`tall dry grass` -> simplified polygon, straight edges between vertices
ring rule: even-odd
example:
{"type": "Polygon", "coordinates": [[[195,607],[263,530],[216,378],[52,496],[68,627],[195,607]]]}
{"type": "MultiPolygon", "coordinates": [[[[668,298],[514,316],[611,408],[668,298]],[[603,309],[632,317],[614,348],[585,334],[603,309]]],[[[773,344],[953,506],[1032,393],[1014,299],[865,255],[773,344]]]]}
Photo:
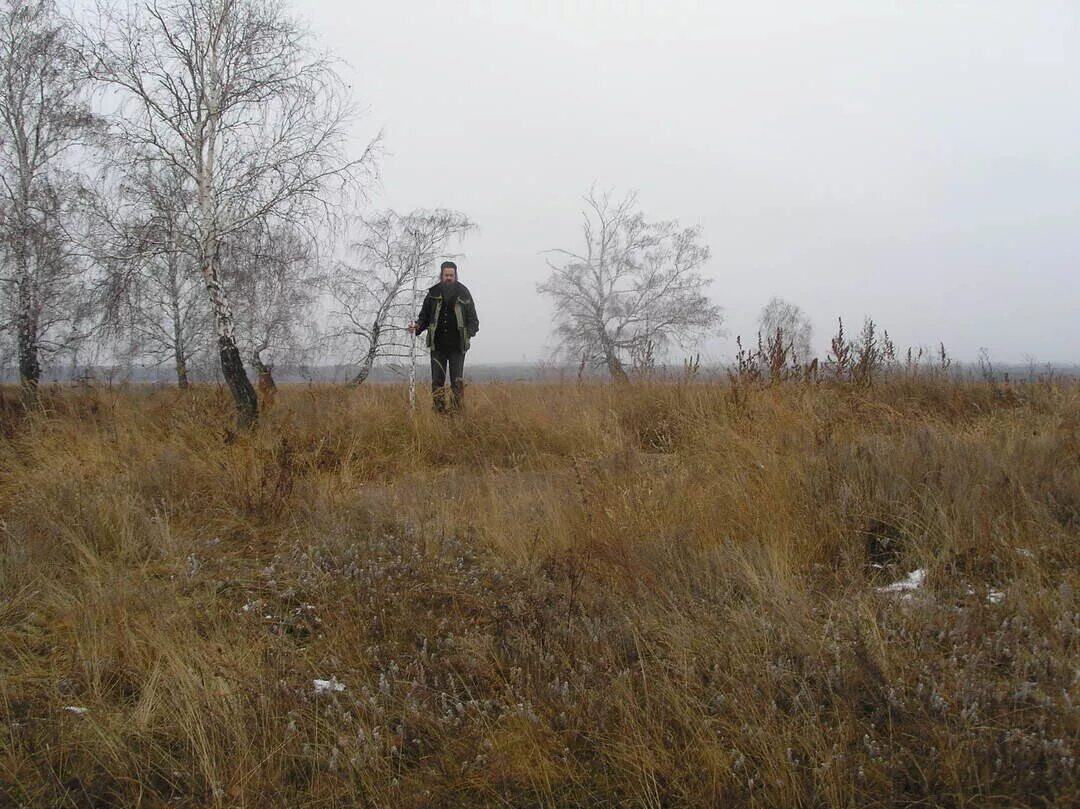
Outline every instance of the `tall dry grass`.
{"type": "Polygon", "coordinates": [[[22,414],[8,391],[0,415],[0,803],[30,806],[706,807],[1076,806],[1080,636],[1080,385],[1066,383],[1010,387],[907,378],[864,389],[824,385],[643,384],[630,387],[489,384],[470,387],[466,419],[407,412],[400,388],[284,388],[254,435],[231,437],[228,398],[216,390],[59,393],[45,396],[40,412],[22,414]],[[877,590],[920,567],[926,583],[906,597],[877,590]]]}

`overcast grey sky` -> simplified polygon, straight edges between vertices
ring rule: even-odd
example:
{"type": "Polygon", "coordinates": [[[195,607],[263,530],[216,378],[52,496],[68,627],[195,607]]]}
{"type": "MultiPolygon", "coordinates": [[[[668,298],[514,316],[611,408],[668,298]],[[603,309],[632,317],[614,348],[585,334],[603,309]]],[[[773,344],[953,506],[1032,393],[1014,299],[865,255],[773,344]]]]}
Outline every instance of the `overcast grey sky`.
{"type": "Polygon", "coordinates": [[[795,301],[811,315],[822,352],[838,314],[852,332],[869,313],[902,345],[944,343],[958,357],[972,359],[983,345],[999,360],[1080,360],[1080,87],[1080,4],[1073,0],[816,0],[812,2],[581,0],[398,0],[382,2],[310,0],[296,5],[326,45],[346,60],[357,98],[369,109],[365,127],[385,126],[388,152],[373,205],[451,207],[469,213],[482,229],[465,244],[460,276],[476,296],[481,325],[471,362],[536,360],[550,347],[551,304],[534,290],[546,273],[542,249],[579,245],[581,198],[591,184],[638,190],[645,215],[701,225],[714,256],[705,268],[730,333],[702,346],[710,360],[730,357],[736,333],[754,333],[757,313],[773,294],[795,301]]]}

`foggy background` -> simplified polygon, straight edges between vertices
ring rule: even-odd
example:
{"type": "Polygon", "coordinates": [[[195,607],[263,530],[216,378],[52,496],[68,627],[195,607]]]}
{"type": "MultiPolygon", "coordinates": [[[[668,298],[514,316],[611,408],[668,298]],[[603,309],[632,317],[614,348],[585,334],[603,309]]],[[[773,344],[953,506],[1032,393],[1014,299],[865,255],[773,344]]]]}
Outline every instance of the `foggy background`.
{"type": "Polygon", "coordinates": [[[543,359],[550,344],[551,304],[534,290],[547,271],[541,250],[581,245],[581,197],[592,185],[638,191],[645,216],[701,225],[714,254],[704,273],[714,279],[710,294],[725,310],[725,334],[703,344],[703,361],[730,359],[736,334],[754,334],[758,311],[775,294],[801,305],[815,324],[815,349],[824,354],[838,314],[850,335],[871,314],[899,346],[944,342],[951,355],[971,361],[984,346],[995,360],[1018,363],[1027,356],[1072,363],[1080,354],[1080,281],[1075,270],[1080,251],[1079,6],[1074,2],[885,2],[603,2],[588,0],[472,2],[307,0],[297,8],[328,48],[348,62],[341,68],[368,113],[357,127],[357,142],[384,126],[388,153],[381,162],[383,184],[370,203],[400,209],[442,206],[463,210],[481,226],[465,243],[460,276],[476,296],[481,325],[470,364],[543,359]]]}

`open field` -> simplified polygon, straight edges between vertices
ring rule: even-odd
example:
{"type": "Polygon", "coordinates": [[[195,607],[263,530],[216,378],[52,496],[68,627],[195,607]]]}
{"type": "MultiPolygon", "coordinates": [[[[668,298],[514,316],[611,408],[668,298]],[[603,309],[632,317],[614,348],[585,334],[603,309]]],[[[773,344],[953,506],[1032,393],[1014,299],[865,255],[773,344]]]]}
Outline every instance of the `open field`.
{"type": "Polygon", "coordinates": [[[693,807],[1066,807],[1080,803],[1080,606],[1080,383],[1001,386],[925,379],[888,380],[869,389],[825,385],[636,384],[622,391],[607,385],[486,384],[469,387],[467,418],[451,420],[405,409],[402,388],[283,387],[253,435],[231,436],[232,403],[222,390],[44,392],[41,412],[24,414],[5,390],[0,426],[0,805],[52,806],[693,807]],[[878,589],[924,569],[922,585],[893,593],[878,589]]]}

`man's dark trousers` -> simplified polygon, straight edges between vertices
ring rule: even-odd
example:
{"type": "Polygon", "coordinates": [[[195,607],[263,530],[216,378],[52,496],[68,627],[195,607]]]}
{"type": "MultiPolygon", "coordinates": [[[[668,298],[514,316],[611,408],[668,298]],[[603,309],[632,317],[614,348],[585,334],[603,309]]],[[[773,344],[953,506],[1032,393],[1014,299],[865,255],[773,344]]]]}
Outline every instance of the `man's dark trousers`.
{"type": "Polygon", "coordinates": [[[451,390],[451,408],[458,411],[463,405],[463,369],[465,357],[465,352],[460,350],[443,348],[437,346],[431,352],[431,373],[433,402],[435,410],[439,412],[447,412],[446,392],[444,386],[449,375],[451,390]]]}

